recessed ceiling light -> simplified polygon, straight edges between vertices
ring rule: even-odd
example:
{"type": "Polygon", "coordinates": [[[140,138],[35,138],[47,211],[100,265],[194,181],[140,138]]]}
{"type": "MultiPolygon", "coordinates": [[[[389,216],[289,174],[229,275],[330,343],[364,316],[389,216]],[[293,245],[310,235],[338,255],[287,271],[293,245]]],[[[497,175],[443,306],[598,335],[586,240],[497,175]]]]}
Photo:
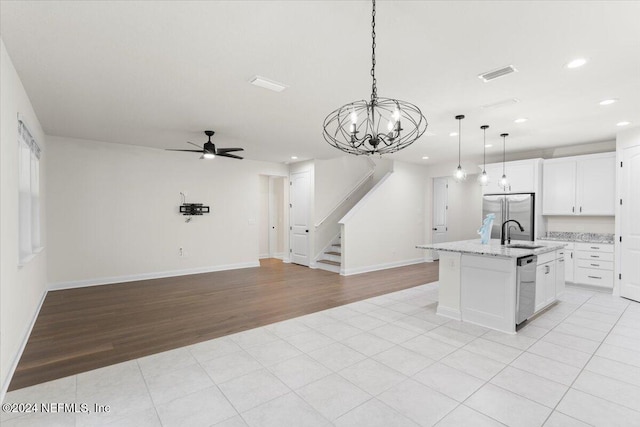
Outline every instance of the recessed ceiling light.
{"type": "Polygon", "coordinates": [[[456,132],[452,132],[448,135],[452,137],[459,135],[458,134],[457,132],[456,132]]]}
{"type": "Polygon", "coordinates": [[[578,68],[586,64],[586,59],[582,58],[578,58],[576,59],[575,59],[566,64],[566,67],[570,69],[578,68]]]}
{"type": "Polygon", "coordinates": [[[494,146],[491,144],[486,144],[485,146],[486,148],[490,148],[494,146]]]}
{"type": "Polygon", "coordinates": [[[291,156],[292,161],[293,160],[297,160],[299,158],[296,156],[291,156]]]}
{"type": "Polygon", "coordinates": [[[599,104],[603,106],[610,105],[617,102],[619,100],[615,98],[610,98],[612,99],[606,99],[599,102],[599,104]]]}
{"type": "Polygon", "coordinates": [[[519,118],[515,120],[514,121],[514,122],[520,124],[518,123],[523,123],[527,121],[529,119],[525,118],[519,118]]]}
{"type": "Polygon", "coordinates": [[[422,159],[425,160],[429,159],[429,157],[427,156],[423,156],[422,159]]]}
{"type": "Polygon", "coordinates": [[[250,83],[257,86],[277,92],[280,92],[287,88],[288,86],[278,82],[256,75],[249,80],[250,83]]]}
{"type": "Polygon", "coordinates": [[[615,124],[618,126],[626,126],[630,124],[630,122],[626,121],[622,121],[615,124]]]}

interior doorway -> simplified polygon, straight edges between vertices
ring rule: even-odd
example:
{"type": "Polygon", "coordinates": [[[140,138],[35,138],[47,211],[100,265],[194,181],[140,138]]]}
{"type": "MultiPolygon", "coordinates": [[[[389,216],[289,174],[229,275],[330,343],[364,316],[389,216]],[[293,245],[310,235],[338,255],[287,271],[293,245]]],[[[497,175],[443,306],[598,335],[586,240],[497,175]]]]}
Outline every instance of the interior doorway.
{"type": "MultiPolygon", "coordinates": [[[[447,210],[448,212],[448,181],[447,177],[439,177],[433,179],[433,198],[432,243],[442,243],[448,241],[447,210]]],[[[439,259],[437,251],[433,251],[432,258],[435,260],[439,259]]]]}
{"type": "Polygon", "coordinates": [[[286,177],[277,176],[259,175],[260,182],[259,235],[259,258],[273,258],[284,259],[285,255],[286,230],[285,223],[285,191],[286,177]]]}

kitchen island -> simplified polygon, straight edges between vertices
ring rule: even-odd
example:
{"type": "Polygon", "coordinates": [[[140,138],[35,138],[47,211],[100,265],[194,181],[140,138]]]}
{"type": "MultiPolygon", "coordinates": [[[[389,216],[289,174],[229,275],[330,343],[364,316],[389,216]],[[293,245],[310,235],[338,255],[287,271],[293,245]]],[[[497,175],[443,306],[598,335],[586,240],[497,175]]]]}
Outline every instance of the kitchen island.
{"type": "Polygon", "coordinates": [[[518,303],[517,271],[518,259],[534,255],[538,258],[535,274],[535,307],[533,314],[537,313],[554,303],[564,291],[564,243],[548,241],[512,241],[510,245],[502,246],[499,240],[492,240],[486,245],[481,244],[479,239],[435,244],[418,245],[417,248],[434,250],[438,251],[440,259],[439,272],[439,298],[437,314],[454,319],[465,321],[508,333],[516,333],[516,307],[518,303]]]}

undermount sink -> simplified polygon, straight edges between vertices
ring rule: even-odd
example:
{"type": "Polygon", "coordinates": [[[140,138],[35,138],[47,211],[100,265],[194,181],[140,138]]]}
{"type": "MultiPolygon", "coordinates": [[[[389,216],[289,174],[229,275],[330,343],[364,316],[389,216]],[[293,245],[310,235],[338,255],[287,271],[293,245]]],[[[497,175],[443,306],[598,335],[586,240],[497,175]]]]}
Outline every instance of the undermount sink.
{"type": "Polygon", "coordinates": [[[544,247],[543,245],[534,245],[516,244],[510,244],[505,246],[509,248],[524,249],[536,249],[544,247]]]}

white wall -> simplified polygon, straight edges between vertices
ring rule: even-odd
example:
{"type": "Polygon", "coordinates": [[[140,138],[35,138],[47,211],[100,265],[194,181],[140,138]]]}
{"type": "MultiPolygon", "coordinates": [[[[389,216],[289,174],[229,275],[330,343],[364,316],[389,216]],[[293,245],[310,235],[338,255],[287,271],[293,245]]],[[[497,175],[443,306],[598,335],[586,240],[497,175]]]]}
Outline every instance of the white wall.
{"type": "Polygon", "coordinates": [[[4,43],[0,39],[0,129],[0,236],[0,334],[0,374],[1,386],[0,401],[4,398],[10,379],[46,291],[46,271],[47,257],[50,252],[46,238],[47,222],[45,213],[47,208],[45,197],[47,193],[46,178],[40,180],[42,241],[45,249],[23,267],[18,268],[18,167],[18,153],[17,114],[20,113],[42,150],[42,156],[40,161],[41,177],[46,173],[49,152],[42,129],[6,49],[4,43]]]}
{"type": "Polygon", "coordinates": [[[48,230],[49,254],[49,281],[56,287],[103,283],[257,265],[259,253],[259,174],[287,175],[287,165],[252,161],[217,158],[210,161],[198,159],[197,155],[134,146],[56,137],[48,137],[48,144],[48,222],[56,225],[48,230]],[[180,192],[186,193],[188,203],[203,203],[211,207],[211,213],[194,217],[190,223],[185,223],[185,217],[179,214],[180,192]],[[179,247],[184,249],[185,257],[179,257],[179,247]]]}
{"type": "Polygon", "coordinates": [[[425,186],[427,182],[426,168],[424,166],[394,161],[394,172],[381,182],[343,219],[343,268],[346,275],[420,262],[424,259],[424,251],[415,248],[416,245],[424,242],[425,215],[424,211],[425,201],[425,186]]]}
{"type": "Polygon", "coordinates": [[[373,169],[373,164],[368,158],[361,156],[342,156],[334,159],[315,161],[315,205],[314,209],[315,221],[317,223],[334,209],[353,189],[356,184],[373,169]]]}

